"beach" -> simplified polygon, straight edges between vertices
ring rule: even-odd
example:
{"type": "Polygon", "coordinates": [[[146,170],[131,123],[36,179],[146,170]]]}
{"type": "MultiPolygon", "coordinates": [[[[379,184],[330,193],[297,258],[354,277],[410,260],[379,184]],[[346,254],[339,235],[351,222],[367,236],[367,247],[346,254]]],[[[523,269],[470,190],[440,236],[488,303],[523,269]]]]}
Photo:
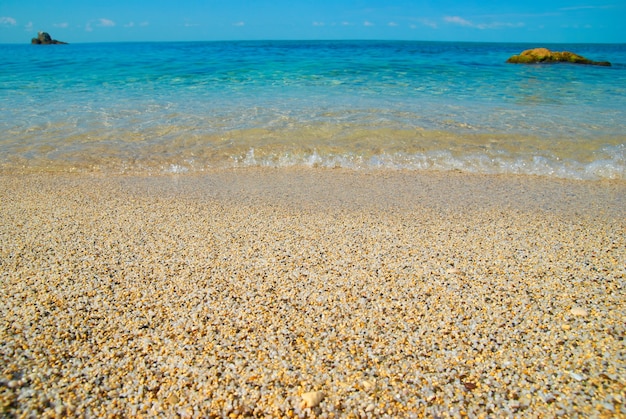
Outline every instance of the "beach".
{"type": "Polygon", "coordinates": [[[42,173],[0,176],[0,413],[7,417],[398,417],[626,417],[625,285],[626,261],[626,183],[622,180],[581,181],[532,176],[484,175],[453,172],[250,167],[180,175],[138,175],[42,173]]]}

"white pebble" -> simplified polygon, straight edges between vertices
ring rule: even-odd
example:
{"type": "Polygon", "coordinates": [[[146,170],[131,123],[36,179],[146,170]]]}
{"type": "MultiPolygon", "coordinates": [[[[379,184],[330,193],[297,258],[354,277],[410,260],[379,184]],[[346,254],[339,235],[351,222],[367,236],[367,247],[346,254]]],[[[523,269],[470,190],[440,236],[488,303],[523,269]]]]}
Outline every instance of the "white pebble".
{"type": "Polygon", "coordinates": [[[577,381],[581,381],[584,380],[585,377],[584,376],[573,372],[569,372],[569,375],[574,379],[577,381]]]}
{"type": "Polygon", "coordinates": [[[319,391],[311,391],[313,392],[309,392],[302,394],[303,406],[305,408],[309,408],[316,407],[323,400],[324,396],[323,392],[319,391]]]}

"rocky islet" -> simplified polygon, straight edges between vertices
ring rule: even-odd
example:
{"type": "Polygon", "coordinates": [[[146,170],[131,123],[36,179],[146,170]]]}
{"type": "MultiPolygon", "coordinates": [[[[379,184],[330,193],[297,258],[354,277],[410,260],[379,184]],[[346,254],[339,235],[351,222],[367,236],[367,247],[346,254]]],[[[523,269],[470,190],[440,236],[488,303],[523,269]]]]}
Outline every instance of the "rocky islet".
{"type": "Polygon", "coordinates": [[[510,57],[506,63],[521,64],[556,63],[566,63],[590,65],[603,66],[611,66],[611,63],[607,61],[594,61],[577,54],[567,51],[559,52],[550,50],[546,48],[533,48],[535,49],[524,50],[521,54],[510,57]]]}
{"type": "Polygon", "coordinates": [[[37,38],[32,38],[31,40],[31,44],[38,45],[45,45],[64,44],[68,44],[65,42],[59,41],[52,38],[49,33],[45,32],[39,32],[37,38]]]}

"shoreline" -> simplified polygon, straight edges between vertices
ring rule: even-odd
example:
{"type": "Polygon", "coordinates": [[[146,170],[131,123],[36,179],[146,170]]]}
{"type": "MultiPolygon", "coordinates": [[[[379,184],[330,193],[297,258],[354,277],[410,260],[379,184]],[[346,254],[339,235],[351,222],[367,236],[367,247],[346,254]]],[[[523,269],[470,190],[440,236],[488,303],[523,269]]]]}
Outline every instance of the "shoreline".
{"type": "Polygon", "coordinates": [[[1,339],[0,412],[7,415],[130,416],[250,416],[255,415],[336,417],[425,416],[480,416],[595,415],[602,417],[626,415],[624,349],[626,230],[626,181],[572,181],[525,176],[375,171],[359,172],[342,169],[251,169],[218,170],[201,174],[145,177],[85,175],[0,175],[0,275],[1,339]]]}

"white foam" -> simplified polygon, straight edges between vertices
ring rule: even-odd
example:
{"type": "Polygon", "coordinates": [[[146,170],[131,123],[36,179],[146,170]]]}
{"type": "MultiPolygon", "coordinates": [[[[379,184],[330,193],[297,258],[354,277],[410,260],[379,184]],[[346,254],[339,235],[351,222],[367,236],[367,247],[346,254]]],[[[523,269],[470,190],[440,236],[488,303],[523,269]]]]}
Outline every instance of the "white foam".
{"type": "Polygon", "coordinates": [[[331,168],[339,167],[357,170],[380,169],[384,170],[457,171],[480,174],[504,174],[531,175],[580,180],[626,179],[624,153],[615,153],[613,158],[597,160],[585,163],[548,156],[539,156],[515,157],[504,155],[495,157],[485,154],[475,153],[462,156],[458,156],[446,150],[442,150],[412,154],[394,153],[383,153],[366,157],[354,154],[332,154],[322,155],[317,150],[307,154],[297,155],[286,153],[262,157],[255,155],[255,150],[251,148],[243,158],[234,159],[234,167],[292,167],[297,166],[331,168]]]}
{"type": "Polygon", "coordinates": [[[163,170],[165,173],[176,174],[181,174],[189,172],[189,168],[188,167],[177,164],[170,164],[168,167],[163,170]]]}

